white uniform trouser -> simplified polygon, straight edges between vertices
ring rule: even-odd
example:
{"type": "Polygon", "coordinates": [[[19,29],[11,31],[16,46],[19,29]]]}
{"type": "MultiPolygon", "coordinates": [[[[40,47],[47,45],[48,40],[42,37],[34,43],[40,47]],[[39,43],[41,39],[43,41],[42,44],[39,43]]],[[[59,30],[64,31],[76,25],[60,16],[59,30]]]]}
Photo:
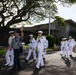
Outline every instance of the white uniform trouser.
{"type": "Polygon", "coordinates": [[[65,49],[66,57],[67,58],[69,58],[69,52],[68,48],[65,49]]]}
{"type": "Polygon", "coordinates": [[[36,66],[38,69],[40,66],[44,66],[43,55],[43,49],[38,49],[38,60],[36,66]]]}
{"type": "Polygon", "coordinates": [[[28,61],[30,57],[32,52],[33,52],[33,57],[35,61],[36,59],[36,50],[34,49],[29,49],[28,54],[26,58],[28,61]]]}
{"type": "Polygon", "coordinates": [[[65,50],[63,46],[61,46],[60,55],[61,53],[62,57],[65,57],[66,53],[65,55],[65,50]]]}
{"type": "Polygon", "coordinates": [[[14,52],[12,48],[11,52],[8,48],[8,52],[7,50],[5,57],[6,59],[6,63],[9,64],[13,64],[14,62],[14,52]]]}
{"type": "Polygon", "coordinates": [[[69,46],[69,55],[73,55],[72,54],[73,47],[69,46]]]}
{"type": "Polygon", "coordinates": [[[60,49],[60,53],[62,56],[63,52],[63,46],[61,46],[60,49]]]}
{"type": "Polygon", "coordinates": [[[61,44],[60,51],[61,56],[63,54],[63,50],[64,48],[61,44]]]}
{"type": "Polygon", "coordinates": [[[43,53],[43,58],[46,58],[46,49],[43,53]]]}

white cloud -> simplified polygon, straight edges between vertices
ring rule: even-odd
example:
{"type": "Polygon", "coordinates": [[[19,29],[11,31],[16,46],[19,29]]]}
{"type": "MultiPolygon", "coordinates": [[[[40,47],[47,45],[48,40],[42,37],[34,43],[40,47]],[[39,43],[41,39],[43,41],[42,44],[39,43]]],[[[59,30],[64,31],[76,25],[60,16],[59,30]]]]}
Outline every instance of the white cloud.
{"type": "MultiPolygon", "coordinates": [[[[68,6],[70,7],[65,7],[61,5],[57,4],[58,12],[58,14],[56,15],[63,17],[65,19],[71,19],[76,22],[76,9],[75,11],[76,5],[68,6]]],[[[50,18],[46,19],[43,21],[39,23],[36,23],[35,25],[47,23],[49,23],[49,19],[50,18]]]]}
{"type": "Polygon", "coordinates": [[[73,5],[69,7],[64,7],[61,5],[57,4],[58,10],[58,14],[56,14],[66,19],[71,19],[75,21],[76,21],[76,9],[75,11],[76,5],[73,5]]]}
{"type": "MultiPolygon", "coordinates": [[[[58,10],[58,14],[56,15],[63,17],[65,19],[71,19],[76,22],[76,8],[75,10],[76,6],[76,5],[73,5],[69,7],[64,7],[61,5],[57,4],[58,10]]],[[[46,19],[43,21],[39,23],[35,23],[34,25],[42,24],[45,23],[49,23],[49,19],[50,18],[46,19]]],[[[27,27],[34,26],[32,25],[24,25],[27,27]]]]}

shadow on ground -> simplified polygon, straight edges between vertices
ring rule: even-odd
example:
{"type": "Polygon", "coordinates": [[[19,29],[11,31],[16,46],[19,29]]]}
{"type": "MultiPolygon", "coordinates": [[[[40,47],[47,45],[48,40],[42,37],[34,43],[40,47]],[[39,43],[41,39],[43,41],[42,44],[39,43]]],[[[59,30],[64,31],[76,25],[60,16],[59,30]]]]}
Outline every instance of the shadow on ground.
{"type": "Polygon", "coordinates": [[[66,64],[67,67],[71,67],[71,62],[68,58],[68,60],[64,58],[61,59],[63,59],[65,64],[66,64]]]}
{"type": "Polygon", "coordinates": [[[39,75],[43,75],[43,73],[46,75],[76,75],[76,69],[72,68],[74,69],[71,68],[67,68],[69,69],[63,67],[63,69],[61,66],[61,68],[55,65],[50,65],[52,66],[46,66],[44,69],[39,75]]]}
{"type": "MultiPolygon", "coordinates": [[[[74,68],[69,68],[65,67],[67,68],[63,67],[63,69],[61,66],[61,68],[55,65],[47,66],[46,66],[43,68],[39,70],[35,70],[34,67],[35,67],[35,63],[34,62],[30,62],[26,64],[25,63],[21,63],[22,65],[22,70],[20,71],[27,70],[25,69],[30,68],[28,72],[30,72],[31,68],[33,72],[34,73],[28,74],[25,72],[25,74],[20,74],[23,75],[76,75],[76,69],[74,68]],[[28,66],[33,65],[30,67],[28,66]]],[[[4,67],[4,69],[0,71],[1,74],[0,75],[20,75],[18,69],[15,73],[11,74],[10,73],[10,67],[4,67]]]]}
{"type": "MultiPolygon", "coordinates": [[[[76,75],[76,68],[74,68],[76,67],[71,68],[71,64],[70,60],[66,61],[65,59],[64,62],[65,63],[67,67],[63,67],[55,65],[51,65],[50,63],[50,66],[46,66],[47,63],[48,64],[48,63],[52,61],[47,61],[47,62],[45,65],[45,67],[39,70],[35,70],[34,67],[35,69],[36,62],[33,62],[32,57],[31,58],[29,62],[27,63],[26,64],[24,60],[25,58],[25,54],[28,54],[26,53],[22,55],[21,54],[20,60],[21,58],[21,64],[22,68],[19,72],[19,70],[16,70],[16,72],[11,75],[13,75],[76,75]],[[25,72],[22,74],[20,74],[20,72],[25,72]]],[[[0,61],[0,75],[10,75],[12,74],[10,74],[11,67],[6,67],[4,66],[5,62],[5,60],[3,57],[0,61]]],[[[47,54],[52,54],[57,52],[59,51],[48,51],[47,54]]],[[[76,57],[74,57],[70,59],[74,60],[75,64],[76,62],[76,57]]],[[[75,66],[76,66],[76,64],[74,65],[75,66]]]]}

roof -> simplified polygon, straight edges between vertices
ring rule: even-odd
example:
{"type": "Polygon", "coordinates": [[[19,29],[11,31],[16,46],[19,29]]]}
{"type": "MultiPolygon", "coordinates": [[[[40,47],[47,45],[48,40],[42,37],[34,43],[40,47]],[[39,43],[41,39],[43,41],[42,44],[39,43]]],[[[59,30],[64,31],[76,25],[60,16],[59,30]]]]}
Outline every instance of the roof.
{"type": "Polygon", "coordinates": [[[70,23],[70,25],[76,26],[76,22],[70,19],[69,20],[65,20],[66,23],[70,23]]]}
{"type": "MultiPolygon", "coordinates": [[[[28,31],[40,30],[43,29],[43,30],[48,29],[49,25],[49,23],[44,23],[46,24],[42,24],[36,25],[32,27],[25,27],[25,30],[28,31]]],[[[74,20],[69,19],[67,20],[65,20],[65,22],[70,24],[71,25],[76,27],[76,22],[72,21],[74,20]]],[[[55,22],[50,23],[53,24],[55,22]]]]}

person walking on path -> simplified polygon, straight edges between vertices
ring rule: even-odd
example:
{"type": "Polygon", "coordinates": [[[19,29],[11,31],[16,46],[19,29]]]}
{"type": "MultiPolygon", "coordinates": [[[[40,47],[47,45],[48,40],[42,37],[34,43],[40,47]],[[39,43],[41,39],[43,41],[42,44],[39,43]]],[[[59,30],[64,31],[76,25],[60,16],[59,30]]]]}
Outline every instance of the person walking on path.
{"type": "Polygon", "coordinates": [[[42,36],[43,32],[42,31],[38,31],[37,44],[38,54],[38,58],[36,66],[36,70],[37,70],[41,67],[39,66],[43,67],[44,65],[43,57],[43,53],[45,49],[45,47],[46,39],[42,37],[44,36],[42,36]]]}
{"type": "Polygon", "coordinates": [[[11,70],[11,74],[12,73],[15,71],[16,67],[19,69],[21,69],[20,60],[19,58],[20,54],[20,48],[22,45],[21,37],[19,36],[19,32],[16,30],[14,33],[15,37],[12,41],[11,45],[9,46],[11,50],[12,47],[14,50],[14,62],[13,66],[11,70]]]}
{"type": "MultiPolygon", "coordinates": [[[[13,47],[11,50],[8,48],[5,56],[6,62],[5,66],[12,66],[14,63],[14,54],[13,47]]],[[[14,37],[14,31],[10,31],[9,34],[10,36],[8,42],[9,46],[11,44],[12,40],[14,37]]]]}
{"type": "Polygon", "coordinates": [[[29,43],[30,41],[29,45],[29,49],[28,54],[25,61],[28,62],[28,61],[30,57],[32,52],[33,52],[33,54],[34,60],[32,61],[36,61],[36,42],[34,38],[33,39],[33,34],[31,34],[30,37],[29,43]]]}

